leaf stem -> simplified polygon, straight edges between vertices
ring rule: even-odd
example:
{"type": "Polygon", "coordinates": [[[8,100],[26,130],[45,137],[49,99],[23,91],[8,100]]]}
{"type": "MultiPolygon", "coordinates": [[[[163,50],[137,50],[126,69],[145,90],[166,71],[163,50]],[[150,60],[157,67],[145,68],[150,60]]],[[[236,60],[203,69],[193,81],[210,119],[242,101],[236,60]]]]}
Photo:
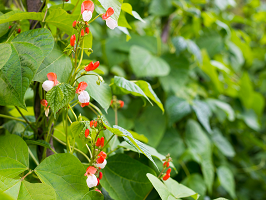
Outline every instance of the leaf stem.
{"type": "Polygon", "coordinates": [[[37,160],[30,149],[31,148],[28,148],[29,152],[29,153],[31,156],[33,160],[36,164],[38,167],[39,163],[38,160],[37,160]]]}
{"type": "Polygon", "coordinates": [[[26,123],[26,121],[21,119],[10,116],[6,115],[0,114],[0,117],[4,118],[18,121],[26,123]]]}
{"type": "MultiPolygon", "coordinates": [[[[78,149],[74,147],[74,151],[75,150],[81,154],[90,162],[90,159],[89,158],[85,153],[78,149]]],[[[60,143],[66,146],[67,146],[67,144],[59,139],[53,135],[52,136],[53,138],[60,143]]]]}
{"type": "Polygon", "coordinates": [[[90,106],[94,108],[96,111],[97,109],[97,111],[100,115],[101,117],[103,115],[99,108],[93,104],[91,103],[90,102],[90,106]]]}
{"type": "Polygon", "coordinates": [[[78,121],[77,117],[75,113],[70,105],[69,106],[68,104],[69,108],[74,116],[76,121],[78,121]]]}
{"type": "Polygon", "coordinates": [[[91,159],[92,158],[92,154],[90,149],[86,143],[86,146],[90,154],[91,159]]]}
{"type": "Polygon", "coordinates": [[[16,105],[15,107],[18,111],[22,117],[23,117],[27,124],[29,124],[29,125],[34,132],[35,132],[35,130],[32,126],[31,124],[22,113],[18,107],[16,105]]]}
{"type": "Polygon", "coordinates": [[[107,145],[113,138],[115,136],[114,132],[113,134],[105,144],[103,148],[101,149],[104,149],[107,145]]]}

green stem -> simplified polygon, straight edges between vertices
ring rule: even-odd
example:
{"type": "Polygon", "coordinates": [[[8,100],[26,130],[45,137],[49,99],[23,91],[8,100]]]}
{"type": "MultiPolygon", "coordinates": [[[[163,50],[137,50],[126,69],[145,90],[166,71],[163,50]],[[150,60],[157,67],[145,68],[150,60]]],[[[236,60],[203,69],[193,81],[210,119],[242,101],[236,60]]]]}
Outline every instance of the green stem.
{"type": "Polygon", "coordinates": [[[107,156],[114,152],[120,148],[122,147],[116,147],[115,149],[107,153],[107,156]]]}
{"type": "MultiPolygon", "coordinates": [[[[90,162],[90,160],[86,154],[78,149],[74,147],[74,151],[75,150],[81,154],[90,162]]],[[[53,138],[60,143],[66,146],[68,145],[62,141],[54,136],[53,134],[52,136],[53,138]]]]}
{"type": "Polygon", "coordinates": [[[21,119],[10,116],[5,115],[1,114],[0,113],[0,117],[4,118],[18,121],[26,123],[26,121],[21,119]]]}
{"type": "Polygon", "coordinates": [[[112,139],[115,135],[114,133],[105,144],[103,148],[101,149],[104,149],[112,139]]]}
{"type": "Polygon", "coordinates": [[[22,117],[23,117],[27,124],[29,124],[29,125],[34,132],[35,132],[35,130],[32,126],[31,124],[22,113],[18,107],[16,105],[15,107],[18,111],[22,117]]]}
{"type": "Polygon", "coordinates": [[[72,15],[75,10],[80,0],[78,0],[76,4],[71,13],[72,15]]]}
{"type": "Polygon", "coordinates": [[[77,117],[75,113],[70,105],[69,106],[68,104],[69,108],[74,116],[76,120],[77,121],[78,121],[77,117]]]}
{"type": "Polygon", "coordinates": [[[33,170],[29,170],[29,171],[26,175],[21,178],[21,182],[22,181],[29,175],[33,172],[33,170]]]}
{"type": "Polygon", "coordinates": [[[103,115],[99,108],[93,104],[91,103],[90,102],[90,106],[94,108],[100,115],[101,117],[103,115]]]}
{"type": "Polygon", "coordinates": [[[76,81],[80,78],[84,76],[91,75],[93,75],[99,77],[99,75],[95,74],[85,74],[81,75],[75,79],[73,83],[75,83],[75,81],[76,81]]]}
{"type": "Polygon", "coordinates": [[[88,24],[92,23],[94,21],[99,17],[103,15],[101,14],[99,14],[99,15],[95,17],[95,18],[88,22],[88,24]]]}
{"type": "Polygon", "coordinates": [[[90,154],[91,159],[92,158],[92,154],[90,149],[86,143],[86,146],[90,154]]]}
{"type": "Polygon", "coordinates": [[[31,156],[33,160],[36,164],[38,167],[39,163],[38,160],[37,160],[30,149],[31,148],[28,148],[29,152],[29,153],[31,156]]]}
{"type": "Polygon", "coordinates": [[[183,169],[186,175],[186,176],[190,176],[190,173],[188,169],[183,161],[181,161],[179,162],[183,169]]]}

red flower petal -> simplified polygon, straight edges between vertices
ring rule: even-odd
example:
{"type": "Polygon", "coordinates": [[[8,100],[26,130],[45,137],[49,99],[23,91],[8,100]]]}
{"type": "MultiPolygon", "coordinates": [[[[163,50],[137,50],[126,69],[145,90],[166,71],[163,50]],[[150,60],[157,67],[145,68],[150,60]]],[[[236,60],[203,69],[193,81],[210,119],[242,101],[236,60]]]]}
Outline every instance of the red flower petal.
{"type": "Polygon", "coordinates": [[[89,105],[91,103],[89,102],[85,103],[82,103],[81,106],[82,108],[89,105]]]}
{"type": "Polygon", "coordinates": [[[43,99],[40,101],[40,102],[42,106],[47,107],[48,103],[47,100],[43,99]]]}
{"type": "Polygon", "coordinates": [[[105,152],[101,151],[98,155],[100,157],[104,157],[102,158],[106,159],[107,155],[105,152]]]}
{"type": "Polygon", "coordinates": [[[166,174],[163,178],[164,181],[168,180],[170,178],[170,174],[166,174]]]}
{"type": "Polygon", "coordinates": [[[86,26],[85,31],[88,35],[90,31],[88,26],[87,28],[86,26]]]}
{"type": "Polygon", "coordinates": [[[98,171],[97,170],[95,167],[91,166],[89,166],[86,171],[87,174],[94,174],[98,171]]]}
{"type": "Polygon", "coordinates": [[[170,174],[171,170],[171,168],[169,168],[166,172],[166,174],[170,174]]]}
{"type": "Polygon", "coordinates": [[[87,86],[87,83],[83,81],[81,82],[80,82],[77,89],[76,88],[76,93],[79,93],[85,90],[87,86]]]}
{"type": "Polygon", "coordinates": [[[86,129],[85,132],[85,137],[87,138],[88,137],[90,132],[89,129],[86,129]]]}
{"type": "Polygon", "coordinates": [[[110,16],[114,14],[114,9],[111,7],[109,7],[106,12],[106,13],[102,15],[102,19],[105,20],[109,18],[110,16]]]}
{"type": "Polygon", "coordinates": [[[82,13],[86,10],[91,11],[93,14],[94,8],[94,3],[92,1],[88,0],[87,0],[83,2],[81,6],[81,13],[82,13]]]}
{"type": "Polygon", "coordinates": [[[103,176],[102,172],[99,172],[99,180],[101,180],[103,176]]]}
{"type": "Polygon", "coordinates": [[[101,146],[101,139],[99,137],[96,142],[96,146],[98,147],[101,146]]]}
{"type": "Polygon", "coordinates": [[[99,164],[103,163],[105,159],[101,156],[101,158],[100,156],[97,160],[98,165],[99,164]]]}
{"type": "Polygon", "coordinates": [[[73,48],[74,47],[76,39],[76,38],[75,34],[71,36],[70,40],[70,44],[73,48]]]}
{"type": "Polygon", "coordinates": [[[101,140],[101,147],[104,147],[104,137],[102,137],[101,140]]]}
{"type": "Polygon", "coordinates": [[[81,36],[84,36],[84,29],[82,29],[81,32],[81,36]]]}
{"type": "Polygon", "coordinates": [[[84,68],[86,72],[87,71],[92,71],[94,67],[94,66],[93,62],[90,62],[89,65],[84,68]]]}

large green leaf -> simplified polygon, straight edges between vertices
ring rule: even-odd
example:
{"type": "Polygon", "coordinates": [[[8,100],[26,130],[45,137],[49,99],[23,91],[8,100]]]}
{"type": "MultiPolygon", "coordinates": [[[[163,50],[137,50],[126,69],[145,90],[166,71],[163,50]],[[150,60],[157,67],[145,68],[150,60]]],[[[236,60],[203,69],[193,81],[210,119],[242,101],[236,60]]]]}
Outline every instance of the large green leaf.
{"type": "Polygon", "coordinates": [[[19,200],[23,200],[27,199],[28,200],[52,200],[56,199],[56,195],[54,189],[50,186],[44,183],[30,183],[24,180],[23,181],[19,179],[13,179],[2,177],[0,175],[0,190],[4,192],[3,193],[8,195],[13,198],[19,200]]]}
{"type": "MultiPolygon", "coordinates": [[[[79,79],[79,81],[84,81],[88,83],[86,90],[92,98],[96,101],[107,111],[108,107],[109,108],[112,97],[111,89],[109,85],[105,83],[101,83],[99,86],[96,82],[98,79],[98,77],[93,75],[89,76],[84,76],[79,79]]],[[[93,72],[90,72],[90,74],[93,74],[93,72]]]]}
{"type": "Polygon", "coordinates": [[[38,70],[33,79],[33,81],[44,82],[46,79],[47,81],[47,74],[51,72],[52,72],[56,73],[58,81],[61,82],[67,82],[71,72],[72,66],[71,59],[66,55],[65,55],[59,47],[58,45],[55,45],[53,50],[52,51],[43,61],[41,65],[38,70]]]}
{"type": "Polygon", "coordinates": [[[220,129],[214,129],[212,137],[212,139],[214,142],[214,143],[217,147],[224,155],[229,157],[233,157],[235,156],[235,152],[233,147],[229,141],[225,138],[219,130],[220,129]]]}
{"type": "Polygon", "coordinates": [[[114,13],[113,16],[116,21],[118,21],[119,16],[121,11],[121,7],[123,2],[123,0],[99,0],[99,1],[105,10],[106,10],[110,7],[112,7],[114,9],[114,13]]]}
{"type": "Polygon", "coordinates": [[[72,24],[74,20],[77,20],[78,16],[79,15],[72,15],[67,13],[64,9],[56,8],[54,9],[49,9],[47,15],[46,19],[45,17],[45,22],[47,23],[55,26],[61,30],[65,32],[69,35],[72,35],[74,32],[74,28],[73,30],[72,24]]]}
{"type": "Polygon", "coordinates": [[[166,102],[166,109],[169,122],[169,126],[170,125],[179,121],[184,117],[191,113],[192,110],[190,104],[184,99],[179,98],[175,96],[172,96],[168,98],[166,102]]]}
{"type": "Polygon", "coordinates": [[[137,133],[145,135],[148,139],[148,144],[154,147],[157,147],[163,137],[166,127],[166,119],[164,115],[162,115],[161,111],[156,107],[148,106],[142,114],[136,121],[137,127],[136,125],[135,129],[137,133]]]}
{"type": "MultiPolygon", "coordinates": [[[[9,23],[2,23],[4,24],[0,24],[0,37],[1,37],[7,33],[9,28],[9,23]]],[[[1,13],[0,11],[0,18],[3,14],[2,11],[1,13]]],[[[0,67],[1,69],[1,65],[0,63],[0,67]]]]}
{"type": "Polygon", "coordinates": [[[12,53],[11,45],[2,43],[1,45],[0,43],[0,69],[4,66],[9,59],[12,53]]]}
{"type": "Polygon", "coordinates": [[[211,134],[212,132],[209,121],[212,114],[210,109],[208,105],[204,102],[199,100],[194,100],[193,103],[192,107],[196,114],[198,119],[206,130],[207,130],[207,132],[211,134]]]}
{"type": "Polygon", "coordinates": [[[126,12],[128,13],[137,19],[145,23],[145,22],[136,11],[133,11],[132,6],[128,3],[123,3],[121,9],[126,12]]]}
{"type": "Polygon", "coordinates": [[[151,86],[148,82],[140,80],[141,81],[137,81],[136,84],[137,85],[139,86],[146,95],[148,97],[156,103],[163,112],[164,112],[164,108],[163,105],[160,100],[157,96],[155,92],[153,90],[151,86]]]}
{"type": "Polygon", "coordinates": [[[164,1],[158,0],[152,0],[149,8],[149,12],[154,15],[157,16],[165,16],[171,13],[172,10],[173,12],[172,5],[172,1],[170,0],[162,0],[164,1]]]}
{"type": "Polygon", "coordinates": [[[235,191],[235,187],[234,176],[230,169],[229,169],[225,166],[220,166],[217,170],[218,177],[222,186],[223,186],[226,191],[230,194],[233,199],[235,199],[236,196],[235,191]]]}
{"type": "Polygon", "coordinates": [[[130,50],[130,53],[129,58],[132,69],[134,73],[137,77],[156,77],[165,76],[169,74],[170,70],[170,68],[167,62],[166,62],[161,58],[157,57],[153,55],[147,50],[141,47],[137,46],[132,46],[130,50]]]}
{"type": "Polygon", "coordinates": [[[75,92],[74,88],[70,85],[65,83],[62,83],[55,86],[48,92],[47,91],[46,97],[49,105],[53,111],[54,112],[54,116],[56,116],[56,112],[60,109],[62,108],[70,102],[75,96],[75,92]]]}
{"type": "Polygon", "coordinates": [[[0,16],[0,24],[1,24],[12,21],[16,21],[25,19],[29,19],[41,21],[43,19],[44,15],[44,13],[40,12],[24,12],[20,11],[16,10],[18,11],[12,11],[0,16]]]}
{"type": "Polygon", "coordinates": [[[118,200],[136,200],[143,199],[148,193],[152,187],[152,186],[146,176],[145,177],[146,173],[150,173],[155,175],[155,173],[152,169],[136,160],[135,160],[128,156],[124,154],[117,154],[107,159],[107,164],[103,170],[102,169],[103,174],[103,178],[100,182],[101,184],[113,199],[118,200]]]}
{"type": "Polygon", "coordinates": [[[199,200],[203,200],[205,196],[207,188],[206,187],[204,184],[202,184],[204,181],[201,175],[199,174],[194,174],[196,173],[192,174],[182,181],[182,185],[183,184],[190,188],[194,191],[198,193],[199,195],[200,193],[200,197],[199,200]]]}
{"type": "Polygon", "coordinates": [[[9,59],[0,71],[0,84],[2,87],[0,94],[0,105],[13,105],[18,106],[25,107],[24,102],[24,95],[41,63],[47,54],[49,54],[53,47],[54,43],[52,35],[48,29],[36,29],[30,31],[24,32],[20,34],[12,40],[9,44],[12,50],[12,53],[9,59]]]}
{"type": "Polygon", "coordinates": [[[5,136],[1,136],[0,139],[0,164],[1,162],[0,169],[0,175],[12,178],[17,176],[29,168],[29,161],[28,148],[26,144],[19,136],[15,135],[7,135],[5,136]]]}
{"type": "Polygon", "coordinates": [[[153,163],[157,168],[157,166],[152,158],[152,157],[148,149],[139,141],[134,138],[130,132],[118,126],[113,126],[113,128],[110,127],[105,124],[105,127],[111,132],[115,134],[120,137],[122,137],[131,145],[135,148],[141,151],[149,160],[153,162],[153,163]]]}
{"type": "Polygon", "coordinates": [[[195,121],[193,120],[189,120],[186,126],[186,130],[185,139],[188,146],[198,160],[197,160],[201,165],[205,183],[209,191],[211,191],[212,183],[213,185],[214,173],[214,168],[212,163],[212,159],[211,155],[212,155],[211,143],[205,132],[201,129],[200,125],[195,121]]]}
{"type": "Polygon", "coordinates": [[[209,104],[213,112],[214,112],[218,109],[223,110],[223,112],[225,112],[227,116],[229,121],[234,121],[235,119],[235,113],[233,109],[228,103],[215,99],[208,99],[206,102],[209,104]]]}
{"type": "Polygon", "coordinates": [[[156,190],[159,194],[162,200],[172,200],[187,197],[191,197],[196,200],[199,198],[199,195],[187,187],[183,185],[178,183],[178,182],[171,178],[170,178],[166,181],[163,182],[160,180],[155,176],[151,174],[147,174],[147,176],[153,185],[156,190]]]}
{"type": "Polygon", "coordinates": [[[142,96],[144,97],[152,104],[151,102],[144,92],[138,85],[131,81],[129,81],[122,77],[115,76],[113,81],[114,85],[112,87],[113,93],[116,94],[131,94],[135,96],[142,96]]]}
{"type": "Polygon", "coordinates": [[[48,157],[34,170],[42,182],[47,184],[53,187],[56,193],[56,199],[60,200],[64,200],[81,199],[89,190],[89,189],[86,183],[86,177],[84,176],[85,170],[83,166],[79,160],[75,156],[70,154],[65,153],[63,154],[56,154],[48,157]]]}
{"type": "Polygon", "coordinates": [[[104,197],[100,192],[96,191],[89,191],[86,195],[85,194],[81,200],[104,200],[104,197]]]}

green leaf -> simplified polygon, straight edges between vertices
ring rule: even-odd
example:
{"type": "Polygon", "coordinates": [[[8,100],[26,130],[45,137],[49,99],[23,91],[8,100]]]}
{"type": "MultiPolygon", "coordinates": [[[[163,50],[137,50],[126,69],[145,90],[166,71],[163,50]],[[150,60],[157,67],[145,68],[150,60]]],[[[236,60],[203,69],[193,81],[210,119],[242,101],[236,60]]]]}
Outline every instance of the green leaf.
{"type": "MultiPolygon", "coordinates": [[[[162,162],[160,163],[164,163],[163,158],[164,160],[166,156],[161,154],[162,153],[160,153],[154,148],[145,144],[142,144],[150,153],[152,156],[157,158],[162,162]]],[[[141,151],[135,148],[131,145],[125,141],[123,141],[119,146],[124,148],[138,153],[142,153],[141,151]]],[[[176,171],[176,169],[172,162],[170,162],[170,167],[174,168],[176,171]]]]}
{"type": "Polygon", "coordinates": [[[47,148],[51,149],[51,144],[43,140],[36,140],[38,141],[32,140],[25,140],[25,142],[29,145],[37,145],[47,148]]]}
{"type": "Polygon", "coordinates": [[[168,98],[166,102],[166,112],[168,116],[169,124],[170,125],[179,121],[184,117],[191,113],[191,107],[189,103],[184,99],[179,98],[175,96],[172,96],[168,98]]]}
{"type": "Polygon", "coordinates": [[[204,181],[201,175],[199,174],[191,174],[190,176],[186,176],[188,177],[182,181],[182,185],[183,184],[190,188],[194,191],[198,193],[199,195],[200,193],[200,197],[199,199],[203,200],[205,196],[207,188],[206,187],[204,184],[202,184],[204,181]]]}
{"type": "Polygon", "coordinates": [[[227,200],[229,199],[221,198],[218,198],[216,199],[213,200],[227,200]]]}
{"type": "Polygon", "coordinates": [[[212,137],[212,139],[214,142],[214,143],[217,147],[224,155],[229,157],[233,157],[235,156],[235,152],[233,147],[229,141],[225,138],[219,130],[220,129],[214,129],[212,137]]]}
{"type": "Polygon", "coordinates": [[[13,135],[6,135],[0,137],[0,164],[1,162],[0,169],[0,175],[3,176],[12,178],[17,176],[21,173],[28,169],[29,165],[29,161],[28,148],[25,142],[19,136],[13,135]]]}
{"type": "Polygon", "coordinates": [[[55,26],[61,30],[65,32],[69,35],[70,35],[74,34],[74,30],[72,26],[74,20],[77,20],[78,16],[76,15],[68,14],[64,9],[56,8],[54,9],[49,9],[47,15],[46,19],[45,17],[45,22],[47,23],[55,26]]]}
{"type": "MultiPolygon", "coordinates": [[[[0,24],[0,37],[1,37],[7,33],[9,28],[9,23],[3,23],[5,24],[0,24]]],[[[0,12],[0,19],[1,17],[3,14],[4,13],[0,12]]],[[[0,62],[0,69],[1,67],[1,60],[0,62]]]]}
{"type": "Polygon", "coordinates": [[[201,66],[201,69],[209,76],[218,92],[222,92],[222,86],[218,76],[218,74],[216,70],[215,66],[212,65],[210,61],[209,57],[206,51],[207,50],[203,50],[202,52],[203,58],[203,62],[201,66]]]}
{"type": "Polygon", "coordinates": [[[150,152],[146,148],[144,144],[134,138],[130,132],[118,126],[113,126],[113,128],[110,127],[105,124],[104,124],[107,129],[111,132],[115,134],[120,137],[123,137],[126,141],[127,142],[135,148],[141,151],[154,165],[158,168],[151,156],[150,152]]]}
{"type": "Polygon", "coordinates": [[[146,95],[148,97],[156,103],[163,112],[164,112],[163,104],[162,104],[160,100],[157,96],[155,92],[153,90],[151,86],[148,82],[140,80],[139,82],[138,80],[135,84],[139,86],[146,95]]]}
{"type": "Polygon", "coordinates": [[[71,59],[66,55],[65,55],[59,47],[58,45],[55,45],[53,50],[52,51],[43,61],[41,65],[38,70],[33,79],[33,81],[43,82],[47,80],[47,74],[51,72],[52,72],[56,73],[57,77],[57,80],[60,82],[67,82],[71,72],[72,66],[71,59]]]}
{"type": "MultiPolygon", "coordinates": [[[[91,30],[88,35],[85,36],[83,40],[84,40],[84,48],[92,48],[93,40],[93,36],[91,32],[91,30]]],[[[88,55],[86,56],[90,56],[91,52],[87,50],[84,50],[84,52],[88,55]]]]}
{"type": "Polygon", "coordinates": [[[84,122],[76,121],[72,123],[70,127],[70,129],[72,133],[73,136],[75,137],[79,136],[83,134],[83,136],[85,132],[87,125],[86,127],[86,122],[84,122]]]}
{"type": "Polygon", "coordinates": [[[224,166],[220,166],[217,170],[217,174],[219,179],[222,186],[230,195],[233,199],[236,198],[235,189],[235,185],[234,176],[230,169],[227,168],[229,167],[224,166]]]}
{"type": "Polygon", "coordinates": [[[136,11],[133,11],[132,6],[128,3],[123,3],[121,9],[126,12],[133,16],[135,18],[145,23],[145,22],[136,11]]]}
{"type": "Polygon", "coordinates": [[[52,187],[44,183],[30,183],[24,180],[22,181],[19,179],[13,179],[2,177],[0,175],[0,190],[2,190],[4,194],[10,195],[10,197],[11,197],[18,200],[25,200],[23,199],[32,200],[52,200],[56,199],[55,191],[54,191],[52,187]]]}
{"type": "Polygon", "coordinates": [[[56,193],[56,199],[61,200],[70,200],[74,198],[77,199],[81,199],[89,190],[89,189],[86,183],[86,177],[84,176],[85,170],[83,166],[79,160],[73,155],[64,153],[62,154],[55,154],[48,157],[43,161],[40,164],[35,170],[36,173],[42,182],[52,186],[56,193]]]}
{"type": "Polygon", "coordinates": [[[172,7],[172,3],[171,0],[162,0],[164,1],[158,0],[152,0],[149,8],[149,13],[150,13],[156,16],[165,16],[169,14],[173,11],[172,7]]]}
{"type": "Polygon", "coordinates": [[[44,13],[40,12],[26,12],[20,11],[16,10],[18,11],[12,11],[0,16],[0,24],[2,24],[8,22],[21,20],[26,19],[30,19],[35,20],[42,21],[43,17],[44,17],[44,13]]]}
{"type": "Polygon", "coordinates": [[[167,62],[166,62],[161,58],[154,56],[147,50],[141,47],[137,46],[132,46],[130,49],[130,53],[129,58],[132,69],[134,73],[137,77],[154,77],[165,76],[169,74],[170,70],[170,68],[167,62]]]}
{"type": "Polygon", "coordinates": [[[70,85],[65,83],[60,83],[52,88],[49,92],[47,92],[46,96],[48,103],[49,107],[50,106],[54,113],[55,118],[56,117],[56,113],[62,108],[68,104],[75,96],[75,92],[74,88],[70,85]]]}
{"type": "Polygon", "coordinates": [[[107,159],[107,164],[103,170],[102,169],[103,177],[100,183],[113,199],[118,200],[126,200],[139,199],[143,199],[150,190],[152,186],[149,181],[146,177],[146,173],[150,173],[155,175],[155,173],[152,169],[136,160],[135,160],[128,156],[124,154],[117,154],[107,159]]]}
{"type": "Polygon", "coordinates": [[[99,1],[105,10],[106,10],[110,7],[112,7],[114,9],[114,13],[113,16],[116,21],[118,21],[119,16],[121,11],[121,7],[123,2],[123,0],[99,0],[99,1]]]}
{"type": "Polygon", "coordinates": [[[176,50],[176,54],[178,57],[180,53],[187,49],[187,42],[183,37],[179,36],[178,37],[174,37],[172,38],[172,42],[176,50]]]}
{"type": "Polygon", "coordinates": [[[199,48],[195,42],[191,40],[187,40],[188,50],[189,52],[193,54],[200,63],[202,62],[202,57],[201,52],[199,48]]]}
{"type": "Polygon", "coordinates": [[[113,93],[116,94],[131,94],[135,96],[142,96],[144,97],[152,104],[151,102],[142,89],[137,85],[134,82],[126,80],[125,78],[121,77],[115,76],[113,81],[114,85],[112,87],[113,93]]]}
{"type": "Polygon", "coordinates": [[[50,186],[44,183],[30,183],[26,181],[22,181],[19,193],[18,198],[17,200],[26,200],[24,199],[33,200],[52,200],[56,199],[56,195],[54,189],[50,186]]]}
{"type": "Polygon", "coordinates": [[[12,40],[10,44],[12,51],[12,53],[9,59],[4,66],[0,70],[0,84],[2,87],[0,94],[0,105],[13,105],[23,107],[25,108],[24,101],[24,96],[38,68],[45,57],[52,50],[54,42],[52,35],[48,29],[34,29],[36,30],[27,31],[20,34],[12,40]]]}
{"type": "Polygon", "coordinates": [[[136,132],[137,132],[144,135],[149,139],[148,144],[154,147],[157,147],[163,137],[166,127],[166,119],[164,115],[162,115],[161,111],[156,107],[148,106],[142,114],[136,121],[136,124],[138,124],[135,128],[136,132]]]}
{"type": "Polygon", "coordinates": [[[192,107],[196,114],[198,119],[206,130],[207,130],[207,132],[211,134],[212,132],[209,122],[209,120],[212,114],[210,109],[208,105],[204,102],[199,100],[194,100],[193,103],[192,107]]]}
{"type": "Polygon", "coordinates": [[[147,174],[147,176],[153,185],[156,190],[159,194],[162,200],[166,200],[177,199],[187,197],[191,197],[196,200],[199,198],[199,195],[190,189],[174,180],[175,179],[170,178],[166,181],[163,182],[155,176],[151,174],[147,174]]]}
{"type": "Polygon", "coordinates": [[[187,144],[189,148],[198,160],[196,161],[200,163],[201,163],[202,170],[206,186],[210,192],[212,187],[214,176],[214,170],[212,162],[212,158],[211,156],[212,154],[211,143],[205,132],[201,129],[200,125],[195,121],[193,120],[189,120],[186,126],[186,130],[185,139],[187,144]]]}
{"type": "Polygon", "coordinates": [[[100,192],[96,191],[90,191],[84,196],[83,197],[81,200],[104,200],[104,197],[100,192]]]}
{"type": "Polygon", "coordinates": [[[207,99],[207,102],[210,106],[214,113],[217,110],[215,109],[220,109],[224,111],[225,112],[227,116],[229,121],[234,121],[235,119],[235,113],[233,109],[230,105],[225,102],[215,99],[207,99]]]}
{"type": "Polygon", "coordinates": [[[4,43],[0,44],[0,69],[4,66],[9,59],[12,53],[11,45],[9,44],[4,43]]]}
{"type": "MultiPolygon", "coordinates": [[[[105,83],[101,83],[100,85],[97,85],[96,82],[98,79],[98,78],[99,77],[91,75],[93,76],[84,76],[79,79],[79,81],[84,81],[88,83],[86,90],[92,98],[96,101],[107,111],[108,107],[109,108],[112,97],[111,89],[109,85],[105,83]]],[[[90,72],[90,74],[93,74],[93,72],[90,72]]]]}
{"type": "MultiPolygon", "coordinates": [[[[120,14],[118,22],[118,26],[127,28],[131,29],[133,28],[129,25],[125,16],[125,12],[121,11],[120,14]]],[[[129,33],[125,33],[128,34],[129,36],[129,33]]]]}

